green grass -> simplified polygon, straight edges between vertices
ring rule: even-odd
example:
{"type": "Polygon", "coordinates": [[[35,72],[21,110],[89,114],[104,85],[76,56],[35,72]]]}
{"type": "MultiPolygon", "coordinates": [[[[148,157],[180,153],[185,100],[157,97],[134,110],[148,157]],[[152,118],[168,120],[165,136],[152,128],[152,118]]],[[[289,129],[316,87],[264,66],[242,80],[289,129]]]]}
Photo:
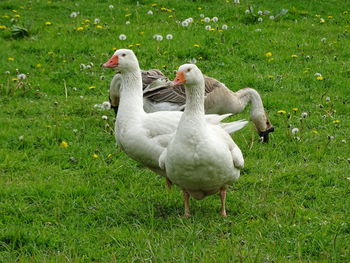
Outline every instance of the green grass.
{"type": "MultiPolygon", "coordinates": [[[[239,5],[224,1],[158,1],[155,7],[151,1],[109,1],[36,1],[2,0],[0,6],[0,33],[0,262],[350,262],[350,231],[349,128],[350,26],[349,1],[266,1],[242,1],[239,5]],[[194,58],[202,72],[218,79],[234,90],[249,86],[260,92],[272,123],[276,128],[269,144],[261,144],[251,124],[233,136],[245,156],[246,164],[239,181],[230,188],[227,201],[228,218],[219,217],[219,196],[211,196],[200,202],[191,200],[192,218],[183,219],[182,196],[178,188],[167,191],[163,180],[118,150],[112,133],[114,113],[92,107],[107,99],[108,86],[114,72],[100,67],[113,53],[113,48],[128,48],[130,44],[136,53],[143,69],[159,68],[172,79],[178,66],[194,58]],[[244,10],[253,6],[255,15],[260,10],[269,10],[274,17],[284,8],[290,11],[274,21],[264,14],[262,23],[257,21],[258,16],[246,15],[244,10]],[[209,17],[217,16],[220,21],[208,23],[215,28],[227,23],[229,30],[211,32],[204,29],[206,23],[199,20],[201,12],[209,17]],[[175,22],[192,16],[194,23],[185,28],[175,22]],[[25,80],[11,80],[19,73],[28,74],[25,80]],[[165,40],[158,42],[151,37],[160,33],[165,40]],[[10,32],[13,24],[27,30],[10,32]],[[80,63],[93,65],[90,69],[80,70],[80,63]],[[81,12],[76,18],[69,18],[72,11],[81,12]],[[100,18],[100,29],[93,24],[95,18],[100,18]],[[325,80],[317,80],[314,73],[321,73],[325,80]],[[128,36],[124,42],[118,39],[120,33],[128,36]],[[173,41],[166,40],[165,34],[173,34],[173,41]],[[299,132],[293,135],[291,129],[297,127],[299,132]],[[61,146],[62,141],[69,143],[67,148],[61,146]],[[306,119],[301,117],[302,112],[308,112],[306,119]],[[101,115],[107,115],[109,120],[103,121],[101,115]],[[272,57],[265,57],[266,52],[272,52],[272,57]],[[168,13],[163,7],[175,10],[168,13]],[[150,9],[155,14],[146,15],[150,9]],[[107,8],[112,3],[115,9],[107,8]]],[[[249,109],[231,119],[249,119],[249,109]]]]}

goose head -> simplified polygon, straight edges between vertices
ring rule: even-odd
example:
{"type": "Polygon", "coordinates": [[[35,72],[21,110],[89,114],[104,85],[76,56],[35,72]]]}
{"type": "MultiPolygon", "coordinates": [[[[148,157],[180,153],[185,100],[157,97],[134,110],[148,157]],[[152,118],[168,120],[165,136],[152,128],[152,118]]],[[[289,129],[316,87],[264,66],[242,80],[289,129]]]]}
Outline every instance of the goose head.
{"type": "Polygon", "coordinates": [[[118,49],[113,55],[107,62],[103,64],[103,67],[110,68],[115,68],[119,70],[119,71],[123,73],[125,72],[136,71],[140,70],[138,61],[133,51],[129,49],[118,49]]]}
{"type": "Polygon", "coordinates": [[[173,82],[171,83],[175,86],[176,85],[184,84],[186,88],[187,87],[190,87],[200,85],[204,87],[204,78],[202,73],[198,67],[196,65],[192,64],[185,64],[180,66],[176,74],[176,76],[173,82]]]}

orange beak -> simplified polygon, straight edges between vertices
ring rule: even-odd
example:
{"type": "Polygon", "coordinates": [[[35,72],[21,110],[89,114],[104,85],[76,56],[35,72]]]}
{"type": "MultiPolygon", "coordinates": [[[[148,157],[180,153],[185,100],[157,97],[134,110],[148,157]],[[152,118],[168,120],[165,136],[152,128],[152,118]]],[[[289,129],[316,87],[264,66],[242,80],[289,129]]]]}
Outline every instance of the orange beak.
{"type": "Polygon", "coordinates": [[[175,87],[177,85],[184,84],[186,81],[185,76],[183,72],[177,72],[176,74],[176,78],[174,79],[172,83],[175,87]]]}
{"type": "Polygon", "coordinates": [[[103,64],[103,67],[108,68],[113,68],[118,67],[118,56],[114,55],[107,61],[107,62],[103,64]]]}

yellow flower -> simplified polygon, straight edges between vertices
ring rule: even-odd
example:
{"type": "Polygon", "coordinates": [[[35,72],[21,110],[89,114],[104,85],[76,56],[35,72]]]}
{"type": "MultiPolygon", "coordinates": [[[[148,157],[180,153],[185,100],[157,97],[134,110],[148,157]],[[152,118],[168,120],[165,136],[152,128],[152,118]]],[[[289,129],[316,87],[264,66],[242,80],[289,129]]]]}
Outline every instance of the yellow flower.
{"type": "Polygon", "coordinates": [[[128,17],[132,15],[131,13],[127,13],[129,14],[125,14],[125,17],[128,17]]]}
{"type": "Polygon", "coordinates": [[[76,30],[78,31],[82,31],[84,28],[80,26],[81,27],[77,27],[76,30]]]}
{"type": "Polygon", "coordinates": [[[293,58],[297,58],[299,56],[295,54],[292,54],[291,57],[293,58]]]}
{"type": "Polygon", "coordinates": [[[15,78],[10,79],[13,81],[17,81],[19,79],[15,78]]]}
{"type": "Polygon", "coordinates": [[[286,114],[286,111],[284,110],[278,110],[277,113],[282,114],[286,114]]]}
{"type": "Polygon", "coordinates": [[[95,89],[97,87],[95,86],[91,86],[87,88],[89,89],[92,90],[90,89],[95,89]]]}
{"type": "Polygon", "coordinates": [[[311,131],[315,134],[318,134],[318,131],[315,129],[314,129],[311,131]]]}
{"type": "Polygon", "coordinates": [[[12,10],[12,12],[17,13],[17,10],[12,10]]]}
{"type": "Polygon", "coordinates": [[[209,31],[215,31],[215,28],[210,28],[209,31]]]}
{"type": "Polygon", "coordinates": [[[116,51],[118,49],[114,47],[113,49],[112,47],[112,51],[116,51]]]}
{"type": "Polygon", "coordinates": [[[223,32],[223,30],[221,29],[219,29],[218,32],[223,32]]]}
{"type": "Polygon", "coordinates": [[[272,57],[273,53],[272,55],[272,52],[269,52],[265,53],[265,56],[268,57],[272,57]]]}
{"type": "Polygon", "coordinates": [[[173,18],[173,15],[169,15],[168,18],[173,18]]]}
{"type": "Polygon", "coordinates": [[[5,29],[8,28],[4,25],[0,25],[0,29],[5,29]]]}
{"type": "Polygon", "coordinates": [[[98,156],[97,154],[93,154],[92,156],[95,160],[96,158],[97,160],[98,156]]]}
{"type": "Polygon", "coordinates": [[[333,18],[333,16],[329,16],[326,18],[331,19],[333,18]]]}
{"type": "Polygon", "coordinates": [[[340,123],[340,120],[335,120],[334,119],[333,124],[337,124],[340,123]]]}
{"type": "Polygon", "coordinates": [[[193,44],[193,47],[197,47],[197,48],[201,46],[198,44],[193,44]]]}
{"type": "Polygon", "coordinates": [[[153,7],[157,6],[157,3],[152,3],[151,6],[153,7]]]}
{"type": "Polygon", "coordinates": [[[112,156],[112,154],[108,154],[107,157],[107,158],[111,158],[112,156]]]}
{"type": "Polygon", "coordinates": [[[139,35],[144,35],[144,32],[139,32],[139,35]]]}
{"type": "Polygon", "coordinates": [[[325,23],[325,19],[321,18],[320,19],[320,23],[325,23]]]}
{"type": "Polygon", "coordinates": [[[196,9],[201,10],[202,10],[202,7],[199,7],[196,9]]]}
{"type": "Polygon", "coordinates": [[[13,15],[14,18],[19,18],[21,16],[18,14],[13,15]]]}
{"type": "Polygon", "coordinates": [[[85,23],[89,23],[91,21],[89,19],[85,19],[84,21],[85,23]]]}
{"type": "Polygon", "coordinates": [[[96,25],[97,30],[98,29],[102,29],[104,27],[100,25],[96,25]]]}
{"type": "Polygon", "coordinates": [[[310,69],[309,68],[305,68],[304,71],[304,73],[308,73],[310,69]]]}
{"type": "Polygon", "coordinates": [[[141,44],[140,43],[136,43],[135,46],[139,47],[141,44]]]}
{"type": "Polygon", "coordinates": [[[52,22],[48,21],[44,23],[46,24],[44,25],[50,26],[48,25],[52,25],[52,22]]]}
{"type": "Polygon", "coordinates": [[[201,60],[204,58],[201,56],[199,56],[198,59],[201,60]]]}
{"type": "Polygon", "coordinates": [[[268,75],[267,78],[271,80],[274,79],[274,76],[270,75],[268,75]]]}
{"type": "Polygon", "coordinates": [[[8,57],[8,61],[14,61],[14,58],[12,57],[8,57]]]}
{"type": "Polygon", "coordinates": [[[299,110],[297,107],[292,108],[293,111],[295,112],[299,110]]]}
{"type": "Polygon", "coordinates": [[[322,76],[317,76],[317,78],[316,79],[320,81],[324,80],[324,77],[322,76]]]}
{"type": "Polygon", "coordinates": [[[40,64],[36,64],[37,69],[38,68],[41,68],[43,66],[40,64]]]}
{"type": "Polygon", "coordinates": [[[127,46],[129,47],[127,48],[131,48],[135,45],[131,44],[127,46]]]}
{"type": "Polygon", "coordinates": [[[60,144],[61,147],[66,148],[70,145],[65,141],[62,141],[60,144]]]}

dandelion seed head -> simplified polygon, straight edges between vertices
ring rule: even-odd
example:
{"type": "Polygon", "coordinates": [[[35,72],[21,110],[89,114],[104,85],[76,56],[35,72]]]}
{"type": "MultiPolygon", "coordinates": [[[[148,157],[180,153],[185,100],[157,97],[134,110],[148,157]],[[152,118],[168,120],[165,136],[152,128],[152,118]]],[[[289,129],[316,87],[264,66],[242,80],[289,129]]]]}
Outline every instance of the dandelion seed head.
{"type": "Polygon", "coordinates": [[[330,97],[329,98],[328,96],[324,99],[329,102],[331,100],[330,97]]]}
{"type": "Polygon", "coordinates": [[[173,35],[171,34],[167,34],[166,37],[167,40],[172,40],[173,39],[173,35]]]}
{"type": "Polygon", "coordinates": [[[262,32],[262,29],[258,28],[254,30],[256,31],[254,32],[262,32]]]}
{"type": "Polygon", "coordinates": [[[326,39],[325,37],[321,39],[321,43],[322,41],[323,43],[327,41],[327,37],[326,39]]]}
{"type": "Polygon", "coordinates": [[[218,17],[213,17],[212,20],[214,22],[218,22],[219,18],[218,20],[218,17]]]}
{"type": "Polygon", "coordinates": [[[17,77],[19,80],[23,80],[26,79],[27,75],[26,77],[26,74],[22,73],[20,74],[18,74],[17,77]]]}
{"type": "Polygon", "coordinates": [[[24,140],[24,136],[22,135],[18,137],[18,139],[19,141],[23,141],[24,140]]]}
{"type": "Polygon", "coordinates": [[[259,17],[257,21],[260,22],[264,21],[263,20],[263,18],[259,17]]]}
{"type": "Polygon", "coordinates": [[[199,18],[204,18],[206,16],[203,14],[198,15],[201,17],[199,18]]]}
{"type": "Polygon", "coordinates": [[[270,20],[274,20],[276,18],[272,15],[270,16],[269,17],[270,20]]]}
{"type": "Polygon", "coordinates": [[[100,19],[99,18],[95,18],[94,21],[95,25],[96,24],[100,23],[100,19]]]}
{"type": "Polygon", "coordinates": [[[153,15],[153,11],[151,10],[150,10],[146,13],[149,15],[153,15]]]}
{"type": "Polygon", "coordinates": [[[76,18],[77,17],[79,13],[77,12],[72,12],[70,15],[71,18],[76,18]]]}
{"type": "Polygon", "coordinates": [[[101,119],[102,117],[102,120],[107,120],[109,118],[105,115],[102,115],[101,119]]]}
{"type": "Polygon", "coordinates": [[[120,34],[119,36],[119,40],[123,41],[127,39],[125,38],[127,38],[125,34],[120,34]]]}
{"type": "Polygon", "coordinates": [[[262,15],[263,13],[260,9],[257,13],[258,15],[262,15]]]}
{"type": "Polygon", "coordinates": [[[209,17],[205,17],[204,20],[204,22],[209,23],[210,22],[210,18],[209,17]]]}
{"type": "Polygon", "coordinates": [[[102,104],[102,108],[106,110],[111,109],[111,105],[109,101],[104,101],[102,104]]]}
{"type": "Polygon", "coordinates": [[[188,21],[184,20],[184,22],[183,20],[181,24],[183,27],[187,27],[189,25],[188,21]]]}
{"type": "Polygon", "coordinates": [[[205,28],[205,30],[210,30],[211,28],[211,26],[210,25],[206,25],[205,28]]]}
{"type": "Polygon", "coordinates": [[[250,12],[249,8],[248,10],[247,8],[245,11],[245,14],[249,14],[250,12]]]}
{"type": "Polygon", "coordinates": [[[109,5],[109,9],[114,9],[114,6],[113,5],[109,5]]]}
{"type": "Polygon", "coordinates": [[[228,28],[228,27],[225,23],[223,26],[222,24],[222,29],[225,30],[229,29],[228,28]]]}
{"type": "Polygon", "coordinates": [[[297,128],[292,128],[292,131],[291,129],[292,134],[295,134],[299,132],[299,129],[297,128]]]}
{"type": "Polygon", "coordinates": [[[302,118],[304,118],[308,117],[308,113],[306,112],[302,112],[301,115],[302,118]]]}

